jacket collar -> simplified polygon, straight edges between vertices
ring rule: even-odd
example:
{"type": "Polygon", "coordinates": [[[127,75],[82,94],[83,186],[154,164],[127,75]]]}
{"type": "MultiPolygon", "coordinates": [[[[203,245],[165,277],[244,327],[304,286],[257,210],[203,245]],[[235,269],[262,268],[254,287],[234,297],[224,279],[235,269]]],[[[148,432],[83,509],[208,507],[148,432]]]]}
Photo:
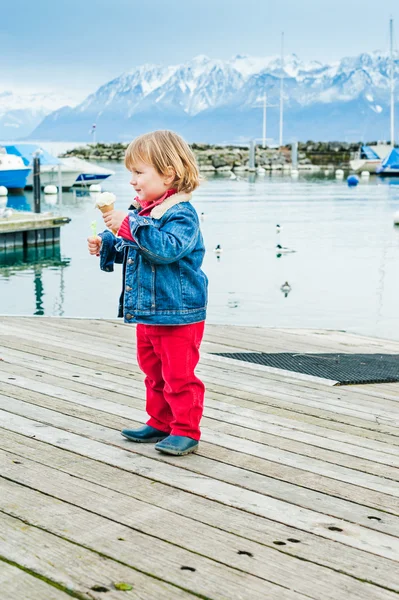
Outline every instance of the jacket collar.
{"type": "MultiPolygon", "coordinates": [[[[152,209],[150,215],[153,219],[158,219],[162,218],[165,213],[173,206],[182,202],[189,202],[193,194],[189,193],[180,192],[169,197],[163,202],[152,209]]],[[[136,201],[133,201],[132,205],[136,208],[141,208],[140,204],[136,201]]]]}

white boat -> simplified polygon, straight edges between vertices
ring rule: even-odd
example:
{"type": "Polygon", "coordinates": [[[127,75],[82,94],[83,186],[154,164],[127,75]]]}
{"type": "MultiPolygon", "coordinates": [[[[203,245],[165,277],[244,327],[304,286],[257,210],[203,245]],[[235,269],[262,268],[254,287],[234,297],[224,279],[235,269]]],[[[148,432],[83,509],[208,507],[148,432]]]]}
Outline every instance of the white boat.
{"type": "MultiPolygon", "coordinates": [[[[50,185],[54,185],[58,187],[61,178],[62,189],[68,189],[72,187],[78,177],[82,174],[83,170],[74,166],[64,165],[61,160],[53,156],[49,153],[33,144],[14,144],[5,146],[8,154],[12,154],[22,159],[26,165],[32,168],[33,161],[33,157],[37,152],[40,159],[40,178],[41,188],[50,185]]],[[[33,186],[33,173],[31,172],[28,177],[26,184],[28,188],[33,186]]]]}
{"type": "MultiPolygon", "coordinates": [[[[48,185],[54,185],[58,187],[59,183],[59,168],[61,171],[61,176],[62,188],[65,190],[70,189],[74,184],[77,178],[81,175],[82,171],[75,168],[71,168],[60,163],[60,165],[41,165],[40,172],[40,179],[41,187],[44,187],[48,185]]],[[[28,178],[26,187],[33,187],[33,174],[31,173],[28,178]]]]}
{"type": "Polygon", "coordinates": [[[26,186],[26,181],[31,169],[25,164],[21,157],[16,156],[7,153],[5,148],[0,147],[0,186],[4,186],[8,189],[22,189],[26,186]]]}
{"type": "Polygon", "coordinates": [[[357,154],[354,159],[350,160],[350,168],[356,173],[364,171],[374,174],[376,173],[377,169],[381,164],[381,157],[377,154],[375,150],[369,146],[363,145],[357,154]]]}
{"type": "Polygon", "coordinates": [[[80,186],[89,185],[93,183],[102,181],[116,173],[113,170],[105,168],[76,157],[68,157],[66,158],[61,158],[62,165],[73,169],[80,170],[81,174],[77,178],[74,184],[76,186],[80,186]]]}

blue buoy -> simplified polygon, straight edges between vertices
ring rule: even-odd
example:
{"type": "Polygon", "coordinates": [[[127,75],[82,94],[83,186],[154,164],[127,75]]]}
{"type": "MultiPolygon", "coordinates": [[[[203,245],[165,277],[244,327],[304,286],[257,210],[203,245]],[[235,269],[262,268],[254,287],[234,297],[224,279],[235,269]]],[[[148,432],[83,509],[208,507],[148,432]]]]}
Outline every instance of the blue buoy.
{"type": "Polygon", "coordinates": [[[359,182],[359,178],[358,177],[354,175],[350,175],[349,177],[348,175],[347,182],[348,186],[352,187],[357,186],[359,182]]]}

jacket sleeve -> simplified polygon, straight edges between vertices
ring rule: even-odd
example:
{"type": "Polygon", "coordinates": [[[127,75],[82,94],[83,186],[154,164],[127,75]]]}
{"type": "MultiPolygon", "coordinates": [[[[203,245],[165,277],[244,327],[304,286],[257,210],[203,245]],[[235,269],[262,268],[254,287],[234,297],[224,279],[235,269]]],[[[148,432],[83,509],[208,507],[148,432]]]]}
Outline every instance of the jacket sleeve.
{"type": "Polygon", "coordinates": [[[184,208],[177,211],[160,227],[156,227],[153,223],[151,218],[140,216],[133,212],[129,212],[129,221],[131,233],[140,250],[145,258],[151,262],[157,264],[168,264],[179,260],[189,253],[195,246],[199,232],[199,228],[196,216],[189,210],[184,208]]]}
{"type": "Polygon", "coordinates": [[[114,265],[115,263],[119,264],[123,263],[123,256],[124,252],[117,250],[116,245],[118,241],[115,235],[110,231],[107,230],[99,234],[99,237],[101,237],[102,241],[100,252],[100,269],[107,272],[112,272],[114,269],[114,265]]]}

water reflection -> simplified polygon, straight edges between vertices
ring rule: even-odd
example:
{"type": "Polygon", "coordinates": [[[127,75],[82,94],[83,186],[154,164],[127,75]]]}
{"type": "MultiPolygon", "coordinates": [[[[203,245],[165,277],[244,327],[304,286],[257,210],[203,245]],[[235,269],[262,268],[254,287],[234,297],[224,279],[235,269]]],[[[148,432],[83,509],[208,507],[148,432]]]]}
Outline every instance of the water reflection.
{"type": "MultiPolygon", "coordinates": [[[[64,270],[70,265],[70,259],[61,259],[60,245],[51,247],[31,248],[24,251],[9,253],[4,256],[0,255],[0,266],[3,261],[3,266],[0,267],[0,279],[9,280],[14,277],[29,276],[33,275],[33,287],[35,306],[34,315],[45,315],[45,310],[44,306],[45,290],[46,286],[44,282],[44,278],[47,271],[59,272],[59,284],[58,297],[55,298],[53,315],[64,316],[65,280],[64,270]],[[6,260],[9,262],[4,266],[6,260]]],[[[49,292],[50,296],[54,294],[54,287],[52,284],[49,292]]]]}
{"type": "Polygon", "coordinates": [[[57,269],[60,273],[59,292],[59,297],[55,299],[55,304],[53,313],[59,316],[64,316],[64,307],[65,291],[64,272],[65,268],[69,265],[69,261],[60,261],[60,263],[44,264],[46,263],[36,264],[33,266],[34,280],[34,285],[35,307],[34,315],[43,316],[45,313],[44,303],[45,291],[45,287],[43,281],[43,276],[45,268],[50,266],[57,269]]]}
{"type": "Polygon", "coordinates": [[[378,177],[378,183],[381,184],[390,185],[392,186],[399,185],[399,177],[378,177]]]}
{"type": "Polygon", "coordinates": [[[283,285],[281,285],[280,289],[283,293],[285,298],[289,296],[288,295],[291,291],[292,289],[290,284],[289,284],[287,280],[283,285]]]}
{"type": "Polygon", "coordinates": [[[43,302],[43,297],[44,293],[43,291],[42,272],[42,268],[36,264],[34,267],[34,282],[35,304],[36,308],[35,309],[34,315],[44,315],[43,302]]]}
{"type": "Polygon", "coordinates": [[[12,208],[12,209],[20,211],[31,211],[31,206],[30,202],[25,194],[9,194],[6,204],[8,208],[12,208]]]}
{"type": "Polygon", "coordinates": [[[65,266],[69,265],[69,259],[61,259],[61,251],[59,243],[55,245],[19,248],[15,249],[0,250],[0,275],[4,275],[7,270],[12,271],[12,269],[6,269],[3,267],[14,267],[16,272],[33,264],[38,263],[49,266],[65,266]]]}

